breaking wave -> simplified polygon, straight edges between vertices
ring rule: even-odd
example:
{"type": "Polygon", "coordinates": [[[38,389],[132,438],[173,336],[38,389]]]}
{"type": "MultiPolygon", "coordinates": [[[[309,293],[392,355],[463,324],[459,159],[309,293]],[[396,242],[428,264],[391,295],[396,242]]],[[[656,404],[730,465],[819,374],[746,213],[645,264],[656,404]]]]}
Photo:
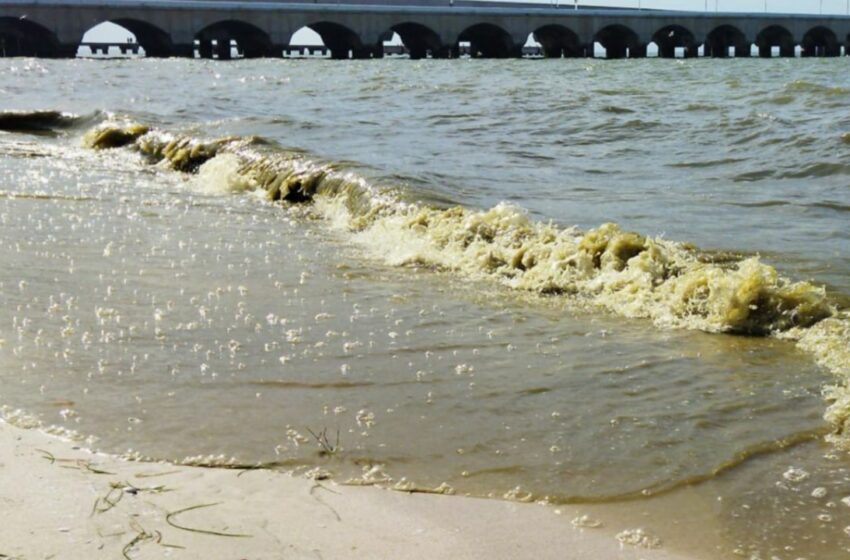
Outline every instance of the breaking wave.
{"type": "Polygon", "coordinates": [[[154,163],[197,175],[194,183],[209,192],[253,192],[271,201],[306,204],[336,227],[350,232],[354,240],[377,258],[393,266],[418,266],[453,271],[466,278],[491,280],[513,289],[568,298],[572,303],[603,310],[626,317],[647,319],[664,328],[697,329],[708,332],[790,338],[836,375],[838,382],[824,393],[832,403],[825,415],[833,429],[833,441],[843,445],[850,433],[850,316],[829,298],[824,288],[808,282],[793,282],[756,257],[721,258],[684,243],[628,232],[612,222],[587,231],[535,221],[521,208],[503,203],[484,211],[462,207],[441,208],[406,200],[401,192],[377,188],[356,175],[310,160],[304,154],[277,150],[257,138],[241,137],[206,141],[154,131],[140,124],[109,122],[86,133],[83,143],[96,149],[130,146],[154,163]]]}
{"type": "Polygon", "coordinates": [[[12,132],[39,134],[56,134],[58,130],[67,129],[88,125],[101,117],[99,113],[82,116],[51,110],[36,110],[32,111],[6,111],[0,112],[0,130],[12,132]]]}

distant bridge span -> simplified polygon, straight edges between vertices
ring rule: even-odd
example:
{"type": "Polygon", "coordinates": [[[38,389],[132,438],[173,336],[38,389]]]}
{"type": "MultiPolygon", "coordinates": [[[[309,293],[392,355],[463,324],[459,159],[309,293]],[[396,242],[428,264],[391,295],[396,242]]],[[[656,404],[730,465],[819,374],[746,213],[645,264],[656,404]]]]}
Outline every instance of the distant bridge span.
{"type": "Polygon", "coordinates": [[[281,56],[296,31],[307,26],[320,35],[333,58],[378,58],[383,56],[383,43],[397,32],[411,57],[456,58],[463,49],[476,57],[506,58],[520,56],[530,32],[541,45],[542,55],[549,57],[593,57],[595,42],[606,48],[608,58],[645,57],[649,43],[657,44],[659,57],[687,56],[748,57],[756,44],[760,56],[794,56],[800,46],[803,56],[841,56],[850,42],[850,18],[841,16],[685,12],[624,9],[578,9],[537,4],[504,4],[458,0],[343,0],[331,3],[280,0],[270,1],[243,0],[0,0],[0,56],[74,57],[86,31],[107,20],[130,30],[149,57],[186,56],[230,58],[231,41],[235,41],[241,54],[248,58],[281,56]]]}

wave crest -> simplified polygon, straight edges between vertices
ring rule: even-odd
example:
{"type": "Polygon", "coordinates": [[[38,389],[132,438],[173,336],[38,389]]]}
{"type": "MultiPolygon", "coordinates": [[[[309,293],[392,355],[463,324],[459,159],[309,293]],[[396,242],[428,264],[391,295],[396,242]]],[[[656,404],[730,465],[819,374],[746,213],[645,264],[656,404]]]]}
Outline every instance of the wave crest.
{"type": "Polygon", "coordinates": [[[88,122],[97,116],[95,115],[83,116],[52,110],[34,110],[30,111],[0,111],[0,130],[11,132],[16,132],[40,134],[46,134],[55,133],[57,129],[68,129],[88,122]]]}
{"type": "Polygon", "coordinates": [[[387,264],[423,266],[455,271],[466,278],[493,280],[513,289],[569,297],[571,301],[629,317],[650,319],[658,326],[763,336],[774,335],[794,339],[841,379],[827,394],[833,402],[826,415],[838,438],[850,432],[850,317],[838,313],[828,298],[825,289],[808,282],[793,282],[757,258],[718,259],[687,244],[625,231],[611,222],[585,232],[532,220],[523,209],[504,203],[483,211],[461,207],[441,208],[405,201],[392,190],[380,190],[359,177],[310,160],[302,154],[271,149],[257,138],[226,138],[209,141],[154,132],[139,134],[131,145],[154,162],[161,162],[179,171],[198,172],[198,183],[217,192],[251,191],[262,193],[268,200],[313,204],[316,211],[336,226],[350,231],[354,240],[387,264]]]}

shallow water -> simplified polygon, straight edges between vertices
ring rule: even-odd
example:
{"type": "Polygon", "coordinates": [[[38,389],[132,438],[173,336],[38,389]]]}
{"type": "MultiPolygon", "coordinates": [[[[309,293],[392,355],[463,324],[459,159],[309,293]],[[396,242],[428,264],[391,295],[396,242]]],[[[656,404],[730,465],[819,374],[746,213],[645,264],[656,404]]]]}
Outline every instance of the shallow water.
{"type": "MultiPolygon", "coordinates": [[[[844,558],[850,552],[849,459],[837,423],[825,421],[824,386],[845,383],[847,338],[793,334],[804,341],[710,333],[715,323],[667,319],[668,308],[627,306],[643,292],[600,305],[591,285],[619,282],[632,266],[577,282],[576,292],[548,290],[489,269],[463,251],[472,246],[432,245],[440,232],[409,235],[397,225],[417,212],[462,204],[468,221],[504,200],[526,211],[533,226],[595,228],[608,221],[650,237],[693,243],[724,263],[759,255],[783,277],[827,286],[827,301],[840,308],[850,293],[847,217],[850,83],[842,59],[708,61],[238,61],[0,61],[5,110],[55,109],[86,117],[36,134],[0,134],[0,403],[95,438],[99,449],[201,463],[270,462],[301,471],[318,468],[335,478],[478,495],[582,504],[608,525],[644,526],[670,546],[710,558],[844,558]],[[154,165],[132,148],[95,151],[82,147],[83,132],[111,115],[202,140],[226,135],[263,137],[262,154],[288,153],[329,165],[374,196],[403,208],[359,229],[331,198],[304,204],[270,203],[256,193],[234,192],[232,154],[219,155],[193,175],[154,165]]],[[[511,207],[495,215],[509,232],[522,212],[511,207]]],[[[678,259],[679,245],[657,245],[678,259]]],[[[720,264],[711,273],[724,274],[732,265],[720,264]]]]}

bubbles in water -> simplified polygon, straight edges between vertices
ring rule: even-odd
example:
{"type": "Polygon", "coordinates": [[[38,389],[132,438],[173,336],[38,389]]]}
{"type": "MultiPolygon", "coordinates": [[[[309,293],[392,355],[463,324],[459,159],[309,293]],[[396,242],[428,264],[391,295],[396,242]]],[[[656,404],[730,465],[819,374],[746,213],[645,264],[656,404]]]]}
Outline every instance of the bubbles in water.
{"type": "Polygon", "coordinates": [[[798,483],[804,481],[809,478],[810,474],[806,471],[802,469],[792,467],[783,473],[783,477],[784,479],[794,483],[798,483]]]}
{"type": "Polygon", "coordinates": [[[662,543],[661,539],[641,528],[629,529],[622,531],[616,535],[616,539],[622,544],[642,548],[651,549],[660,548],[662,543]]]}
{"type": "Polygon", "coordinates": [[[603,524],[600,520],[593,518],[586,514],[580,516],[573,519],[570,523],[576,528],[582,529],[591,528],[599,528],[603,526],[603,524]]]}

